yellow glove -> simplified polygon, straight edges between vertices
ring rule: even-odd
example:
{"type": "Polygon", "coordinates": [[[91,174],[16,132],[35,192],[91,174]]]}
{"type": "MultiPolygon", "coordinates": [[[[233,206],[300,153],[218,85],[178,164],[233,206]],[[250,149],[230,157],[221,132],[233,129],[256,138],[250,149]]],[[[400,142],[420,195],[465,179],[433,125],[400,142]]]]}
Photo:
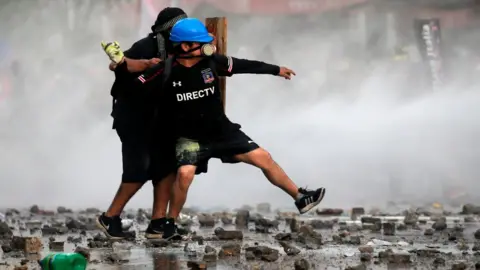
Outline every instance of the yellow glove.
{"type": "Polygon", "coordinates": [[[124,55],[123,52],[120,47],[119,43],[115,41],[116,42],[104,43],[106,42],[101,42],[101,45],[104,51],[108,56],[111,60],[113,62],[117,64],[121,63],[124,59],[124,55]]]}

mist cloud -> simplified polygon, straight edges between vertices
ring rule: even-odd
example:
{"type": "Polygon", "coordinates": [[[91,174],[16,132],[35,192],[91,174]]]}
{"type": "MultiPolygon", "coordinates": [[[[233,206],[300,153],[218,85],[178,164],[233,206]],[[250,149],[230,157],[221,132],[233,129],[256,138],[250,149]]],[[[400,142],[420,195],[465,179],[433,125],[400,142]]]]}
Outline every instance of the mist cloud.
{"type": "MultiPolygon", "coordinates": [[[[456,80],[443,90],[435,93],[423,88],[411,88],[413,77],[406,78],[404,72],[388,59],[362,67],[353,60],[348,65],[356,71],[338,79],[338,85],[326,84],[326,77],[333,73],[344,55],[354,54],[357,49],[343,46],[345,32],[324,31],[318,37],[305,31],[305,25],[299,25],[298,34],[290,38],[281,33],[269,32],[270,41],[256,44],[265,34],[252,23],[231,34],[231,55],[263,60],[291,67],[299,74],[291,82],[268,76],[242,75],[228,79],[227,113],[232,121],[240,123],[246,133],[267,150],[299,185],[313,188],[323,186],[328,189],[323,206],[347,207],[356,204],[382,204],[389,200],[409,199],[420,202],[441,198],[444,187],[455,183],[474,193],[479,187],[477,181],[480,152],[477,141],[480,134],[480,92],[476,86],[458,87],[456,80]]],[[[27,21],[11,29],[4,37],[11,46],[13,57],[20,59],[24,69],[25,92],[1,103],[0,207],[39,205],[50,207],[61,205],[77,208],[91,206],[107,208],[120,182],[121,170],[120,141],[111,126],[109,89],[114,77],[107,68],[108,61],[98,45],[102,38],[93,25],[86,28],[89,34],[74,43],[61,37],[61,25],[27,21]],[[41,39],[38,34],[24,35],[21,40],[17,31],[34,33],[38,30],[44,35],[56,35],[57,41],[39,42],[35,50],[44,52],[40,54],[21,50],[41,39]],[[63,52],[47,46],[62,43],[63,52]]],[[[269,183],[260,171],[247,165],[226,165],[212,159],[208,174],[197,177],[192,186],[187,204],[202,207],[223,206],[232,207],[266,201],[278,206],[293,206],[291,199],[269,183]]],[[[131,203],[130,207],[150,207],[152,199],[151,185],[147,184],[131,203]]],[[[120,38],[125,49],[139,37],[134,34],[120,38]]],[[[51,21],[60,10],[52,9],[52,14],[37,19],[51,21]]],[[[28,5],[16,4],[26,9],[16,12],[28,14],[28,5]]],[[[1,22],[14,20],[1,14],[1,22]]],[[[120,19],[111,18],[112,26],[120,19]]],[[[279,19],[274,24],[288,23],[279,19]]]]}

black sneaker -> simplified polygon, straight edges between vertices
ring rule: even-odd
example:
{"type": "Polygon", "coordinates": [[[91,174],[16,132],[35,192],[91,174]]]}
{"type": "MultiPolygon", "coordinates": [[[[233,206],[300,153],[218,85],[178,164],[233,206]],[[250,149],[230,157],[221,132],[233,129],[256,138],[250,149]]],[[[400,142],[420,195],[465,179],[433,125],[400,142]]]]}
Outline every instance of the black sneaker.
{"type": "Polygon", "coordinates": [[[303,196],[299,199],[295,201],[295,204],[301,214],[303,214],[307,212],[319,204],[322,200],[325,194],[326,189],[324,188],[320,188],[316,190],[309,190],[301,188],[299,188],[299,194],[300,192],[303,196]]]}
{"type": "Polygon", "coordinates": [[[171,219],[167,219],[167,221],[164,227],[163,239],[167,240],[171,240],[176,241],[182,240],[182,237],[179,233],[178,235],[177,227],[174,220],[174,219],[169,218],[171,219]]]}
{"type": "Polygon", "coordinates": [[[96,220],[96,224],[99,229],[103,231],[106,236],[111,239],[118,240],[124,239],[126,236],[123,231],[122,228],[122,224],[121,219],[119,216],[113,217],[106,217],[104,212],[96,220]]]}
{"type": "Polygon", "coordinates": [[[151,221],[145,233],[145,237],[148,239],[160,239],[163,237],[165,224],[167,223],[167,219],[165,218],[161,218],[159,219],[151,220],[151,221]]]}

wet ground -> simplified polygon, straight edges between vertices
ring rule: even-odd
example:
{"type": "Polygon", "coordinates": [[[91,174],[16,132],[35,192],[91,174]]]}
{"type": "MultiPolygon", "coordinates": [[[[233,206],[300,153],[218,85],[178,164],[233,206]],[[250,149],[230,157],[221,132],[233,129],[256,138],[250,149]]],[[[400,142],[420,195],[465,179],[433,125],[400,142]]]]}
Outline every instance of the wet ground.
{"type": "Polygon", "coordinates": [[[319,211],[305,217],[298,217],[292,213],[260,214],[250,211],[246,217],[244,212],[201,214],[191,213],[182,220],[185,225],[190,224],[188,239],[180,242],[148,241],[143,236],[148,220],[143,211],[127,213],[125,225],[137,237],[124,241],[107,241],[94,227],[95,208],[84,212],[59,214],[49,212],[31,213],[27,211],[4,211],[6,224],[12,229],[10,234],[0,227],[0,238],[3,252],[0,252],[0,269],[13,269],[22,265],[28,267],[16,269],[37,269],[36,261],[50,252],[71,252],[78,246],[90,248],[91,260],[88,269],[366,269],[480,269],[480,245],[474,237],[480,238],[480,218],[475,214],[458,214],[420,210],[411,210],[397,215],[377,213],[373,215],[360,214],[353,217],[333,211],[319,211]],[[23,247],[16,247],[11,240],[12,235],[24,237],[35,236],[41,239],[43,246],[36,254],[25,254],[23,247]],[[242,219],[247,219],[248,229],[242,227],[242,219]]]}

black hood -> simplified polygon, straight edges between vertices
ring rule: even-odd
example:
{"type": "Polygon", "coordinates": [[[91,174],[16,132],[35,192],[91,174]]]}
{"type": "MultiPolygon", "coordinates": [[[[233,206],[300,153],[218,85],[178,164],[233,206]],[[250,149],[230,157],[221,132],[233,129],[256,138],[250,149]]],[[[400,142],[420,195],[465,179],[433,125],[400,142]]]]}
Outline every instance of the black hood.
{"type": "Polygon", "coordinates": [[[152,32],[155,33],[162,32],[172,27],[179,20],[187,17],[187,15],[182,9],[174,7],[167,7],[160,11],[155,22],[155,23],[151,28],[152,32]]]}
{"type": "Polygon", "coordinates": [[[186,13],[182,9],[178,8],[171,7],[167,7],[161,11],[158,15],[155,23],[152,27],[152,32],[151,36],[155,37],[157,45],[158,51],[158,57],[164,61],[167,57],[169,51],[170,53],[173,49],[173,46],[169,40],[170,31],[176,22],[187,17],[186,13]]]}

